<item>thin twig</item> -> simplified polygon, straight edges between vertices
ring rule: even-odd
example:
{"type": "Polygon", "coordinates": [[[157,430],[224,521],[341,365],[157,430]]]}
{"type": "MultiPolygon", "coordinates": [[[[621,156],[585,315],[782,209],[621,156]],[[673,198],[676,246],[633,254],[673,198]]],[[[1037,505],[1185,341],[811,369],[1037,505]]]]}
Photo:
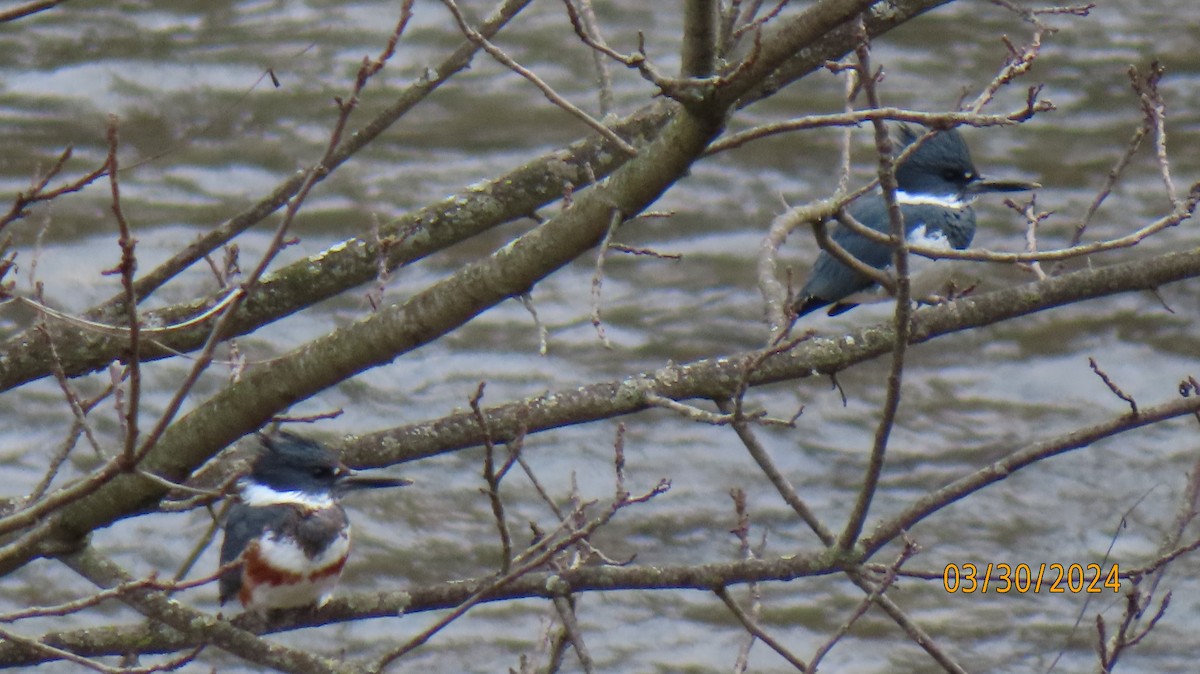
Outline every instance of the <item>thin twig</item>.
{"type": "MultiPolygon", "coordinates": [[[[896,335],[887,382],[886,393],[862,485],[838,542],[838,547],[843,550],[851,550],[860,535],[881,477],[888,443],[900,401],[904,362],[911,326],[911,310],[908,253],[904,220],[896,199],[895,165],[892,156],[893,150],[888,128],[882,120],[874,120],[875,136],[879,167],[878,172],[884,200],[888,212],[892,237],[898,242],[893,252],[893,265],[896,270],[896,304],[893,325],[896,335]]],[[[865,29],[860,23],[860,42],[856,52],[859,78],[871,108],[880,106],[876,85],[878,76],[871,71],[869,46],[865,29]]]]}
{"type": "Polygon", "coordinates": [[[575,604],[573,598],[559,596],[553,598],[553,604],[560,618],[563,629],[576,653],[585,674],[595,674],[595,664],[587,648],[582,636],[582,632],[575,615],[575,604]]]}
{"type": "MultiPolygon", "coordinates": [[[[564,0],[572,25],[579,24],[576,28],[577,32],[581,30],[587,35],[594,44],[607,45],[600,31],[600,25],[594,11],[592,0],[564,0]],[[574,2],[578,3],[578,10],[574,7],[574,2]]],[[[601,117],[606,117],[614,111],[614,100],[612,76],[609,66],[609,60],[598,50],[592,50],[593,63],[596,73],[598,84],[599,109],[601,117]]]]}
{"type": "Polygon", "coordinates": [[[1100,378],[1113,394],[1130,405],[1132,414],[1138,416],[1138,407],[1134,399],[1123,391],[1104,371],[1100,369],[1094,357],[1088,357],[1089,365],[1093,372],[1100,378]]]}
{"type": "Polygon", "coordinates": [[[766,14],[760,17],[756,16],[764,0],[753,0],[743,14],[738,26],[733,33],[733,40],[737,40],[746,33],[752,31],[758,31],[767,23],[779,15],[789,0],[778,0],[773,8],[766,14]]]}
{"type": "Polygon", "coordinates": [[[611,350],[613,346],[606,335],[601,318],[601,292],[604,276],[604,263],[607,252],[617,229],[623,221],[623,216],[619,211],[614,209],[611,214],[609,226],[598,248],[596,262],[591,284],[591,321],[601,343],[604,348],[611,350]]]}
{"type": "MultiPolygon", "coordinates": [[[[1107,175],[1104,183],[1099,190],[1082,218],[1078,224],[1067,247],[1071,248],[1079,244],[1086,230],[1099,208],[1110,194],[1150,129],[1148,120],[1143,119],[1142,123],[1134,132],[1124,151],[1107,175]]],[[[1061,271],[1061,262],[1054,270],[1055,274],[1061,271]]]]}
{"type": "Polygon", "coordinates": [[[483,435],[485,452],[483,474],[486,485],[485,493],[489,501],[501,541],[501,555],[500,574],[510,572],[512,560],[512,545],[503,502],[500,496],[500,484],[505,472],[496,470],[495,459],[495,446],[490,428],[481,410],[480,404],[486,384],[481,381],[469,401],[471,409],[483,435]]]}
{"type": "Polygon", "coordinates": [[[970,112],[949,112],[929,113],[910,110],[902,108],[886,107],[817,115],[808,115],[795,119],[758,126],[724,136],[711,144],[706,150],[706,155],[712,155],[739,147],[751,142],[779,134],[811,129],[833,127],[857,127],[864,123],[881,120],[913,123],[933,128],[948,128],[960,126],[984,127],[997,126],[1011,126],[1026,120],[1036,113],[1052,110],[1054,106],[1047,102],[1038,102],[1005,115],[987,115],[970,112]]]}
{"type": "MultiPolygon", "coordinates": [[[[1050,211],[1036,211],[1036,193],[1024,204],[1020,204],[1008,198],[1003,202],[1010,208],[1022,214],[1026,221],[1025,242],[1025,252],[1034,254],[1038,253],[1037,231],[1040,224],[1051,215],[1050,211]]],[[[1039,261],[1023,264],[1039,281],[1048,278],[1039,261]]]]}
{"type": "Polygon", "coordinates": [[[679,414],[690,420],[717,426],[727,425],[732,421],[732,417],[727,414],[717,415],[694,406],[678,402],[652,392],[647,392],[644,397],[646,403],[652,406],[670,410],[679,414]]]}
{"type": "Polygon", "coordinates": [[[40,12],[53,8],[68,1],[66,0],[34,0],[34,1],[0,12],[0,23],[13,21],[40,12]]]}
{"type": "Polygon", "coordinates": [[[723,586],[714,589],[714,593],[720,598],[748,632],[752,634],[782,657],[800,672],[811,672],[807,665],[782,644],[759,626],[757,622],[741,608],[729,593],[727,589],[723,586]]]}
{"type": "MultiPolygon", "coordinates": [[[[747,560],[758,559],[766,544],[766,532],[764,528],[761,547],[757,555],[750,542],[750,519],[745,492],[739,488],[734,488],[729,492],[735,506],[736,525],[732,532],[738,540],[739,558],[747,560]]],[[[748,669],[750,652],[758,637],[752,632],[748,632],[747,638],[740,647],[734,666],[734,674],[744,674],[748,669]]],[[[761,617],[762,607],[762,595],[759,583],[751,581],[746,589],[750,599],[750,609],[747,615],[753,623],[757,623],[761,617]]]]}
{"type": "MultiPolygon", "coordinates": [[[[10,299],[29,307],[46,316],[84,330],[119,337],[127,337],[131,332],[129,327],[103,323],[72,315],[55,309],[36,299],[11,294],[10,299]]],[[[149,335],[157,336],[190,329],[222,313],[243,292],[241,288],[233,288],[207,309],[186,320],[166,325],[154,326],[139,326],[139,333],[144,336],[149,335]]]]}
{"type": "MultiPolygon", "coordinates": [[[[991,101],[999,90],[1017,78],[1027,73],[1039,55],[1042,44],[1042,40],[1048,29],[1043,26],[1037,26],[1028,45],[1018,48],[1010,42],[1006,36],[1001,38],[1009,50],[1009,60],[996,76],[984,89],[974,101],[962,109],[972,112],[978,113],[991,101]]],[[[1036,87],[1030,90],[1030,99],[1034,98],[1040,87],[1036,87]]]]}
{"type": "Polygon", "coordinates": [[[1178,207],[1179,201],[1176,188],[1172,177],[1167,153],[1166,106],[1159,90],[1159,83],[1166,70],[1159,61],[1153,61],[1148,67],[1148,73],[1143,76],[1135,67],[1131,66],[1129,72],[1132,85],[1139,98],[1145,119],[1154,132],[1156,157],[1169,202],[1174,207],[1178,207]]]}
{"type": "Polygon", "coordinates": [[[52,190],[46,191],[49,182],[60,173],[73,153],[73,147],[68,144],[48,171],[34,181],[28,190],[17,193],[8,212],[0,218],[0,231],[12,222],[27,215],[29,206],[35,203],[53,200],[65,194],[80,191],[105,174],[109,166],[107,161],[91,172],[73,181],[64,184],[52,190]]]}
{"type": "Polygon", "coordinates": [[[849,633],[855,623],[879,600],[895,581],[897,574],[905,562],[918,552],[917,545],[905,535],[905,545],[901,552],[893,563],[887,567],[883,578],[877,581],[867,582],[861,575],[851,574],[862,588],[865,585],[871,589],[846,620],[828,639],[819,646],[810,660],[810,666],[814,671],[818,670],[819,664],[829,651],[849,633]]]}
{"type": "Polygon", "coordinates": [[[731,426],[752,457],[783,499],[818,537],[828,547],[836,542],[836,534],[824,525],[798,494],[792,484],[777,466],[770,454],[758,440],[748,423],[734,412],[736,406],[730,401],[720,400],[715,402],[722,412],[732,417],[731,426]]]}
{"type": "MultiPolygon", "coordinates": [[[[209,513],[213,515],[205,532],[196,540],[188,554],[179,565],[173,577],[176,582],[180,582],[189,574],[204,552],[215,539],[217,533],[221,528],[221,524],[232,504],[232,499],[225,501],[218,514],[214,514],[211,508],[211,501],[207,502],[210,506],[209,513]]],[[[198,503],[204,500],[204,496],[193,500],[198,503]]],[[[224,492],[226,488],[221,488],[220,492],[224,492]]]]}
{"type": "Polygon", "coordinates": [[[718,57],[725,60],[729,60],[731,51],[735,45],[732,38],[733,32],[736,27],[740,13],[742,0],[732,0],[720,3],[718,10],[720,14],[719,19],[719,31],[716,44],[718,57]]]}
{"type": "Polygon", "coordinates": [[[530,315],[534,322],[535,329],[538,339],[538,354],[544,356],[548,354],[548,330],[546,326],[540,319],[531,292],[526,292],[519,295],[518,299],[522,305],[530,315]]]}
{"type": "MultiPolygon", "coordinates": [[[[553,534],[537,542],[515,559],[511,571],[483,584],[467,599],[432,625],[406,643],[384,655],[371,668],[376,671],[381,670],[392,662],[423,644],[490,594],[501,588],[509,582],[543,565],[560,552],[591,535],[594,531],[608,522],[619,511],[626,507],[647,501],[669,489],[669,482],[663,481],[642,496],[625,498],[614,501],[605,512],[590,521],[583,527],[572,531],[562,538],[555,538],[553,534]]],[[[558,528],[563,530],[573,518],[569,516],[558,528]]]]}
{"type": "MultiPolygon", "coordinates": [[[[852,170],[852,151],[853,125],[844,125],[840,134],[839,153],[839,176],[837,185],[836,194],[846,193],[849,189],[852,170]]],[[[860,111],[855,111],[855,102],[861,89],[857,70],[852,67],[846,67],[841,70],[844,75],[844,106],[843,115],[858,115],[860,111]]],[[[877,112],[873,110],[861,112],[877,112]]]]}
{"type": "MultiPolygon", "coordinates": [[[[951,674],[968,674],[967,670],[940,647],[932,635],[913,620],[886,594],[881,594],[875,598],[876,604],[902,629],[912,642],[920,647],[941,666],[943,670],[951,674]]],[[[865,590],[872,591],[863,578],[851,578],[865,590]]]]}
{"type": "Polygon", "coordinates": [[[807,223],[822,223],[832,209],[833,201],[821,201],[801,207],[789,208],[775,218],[759,246],[759,250],[756,260],[757,281],[760,293],[763,297],[764,311],[767,319],[769,342],[774,342],[785,334],[793,322],[789,314],[788,306],[792,299],[783,285],[778,279],[778,254],[790,233],[798,226],[807,223]]]}
{"type": "Polygon", "coordinates": [[[126,365],[129,394],[122,424],[124,433],[123,444],[123,455],[128,467],[133,468],[139,432],[138,424],[141,395],[141,349],[140,326],[134,280],[137,264],[135,251],[136,243],[121,207],[118,174],[118,118],[114,115],[108,115],[107,138],[109,145],[107,161],[111,195],[111,209],[118,226],[121,258],[116,271],[120,276],[124,292],[129,344],[126,365]]]}
{"type": "Polygon", "coordinates": [[[615,145],[623,152],[632,157],[639,155],[637,149],[622,139],[608,127],[562,97],[547,83],[531,71],[522,66],[468,24],[457,4],[454,0],[442,0],[443,4],[450,10],[461,31],[467,39],[476,44],[500,63],[532,83],[541,91],[545,97],[557,106],[583,122],[615,145]]]}
{"type": "Polygon", "coordinates": [[[67,459],[77,443],[78,435],[82,433],[98,458],[106,455],[87,416],[94,407],[117,391],[116,387],[110,385],[90,400],[81,400],[70,383],[63,369],[55,343],[43,325],[35,328],[44,335],[46,347],[50,353],[54,378],[70,407],[74,418],[72,426],[59,448],[49,462],[43,477],[24,499],[25,506],[40,500],[46,493],[62,465],[67,459]]]}

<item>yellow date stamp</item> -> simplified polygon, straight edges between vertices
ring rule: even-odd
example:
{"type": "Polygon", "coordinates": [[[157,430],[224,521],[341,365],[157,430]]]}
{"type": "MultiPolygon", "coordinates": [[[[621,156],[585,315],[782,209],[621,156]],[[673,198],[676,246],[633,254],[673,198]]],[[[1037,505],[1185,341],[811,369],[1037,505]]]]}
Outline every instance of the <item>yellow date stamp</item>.
{"type": "Polygon", "coordinates": [[[967,562],[960,564],[950,563],[945,566],[942,577],[944,590],[950,594],[1017,593],[1039,593],[1044,587],[1050,594],[1069,593],[1100,593],[1110,589],[1113,593],[1120,593],[1121,581],[1118,564],[1114,563],[1106,571],[1101,564],[1055,563],[1026,564],[990,563],[984,565],[967,562]]]}

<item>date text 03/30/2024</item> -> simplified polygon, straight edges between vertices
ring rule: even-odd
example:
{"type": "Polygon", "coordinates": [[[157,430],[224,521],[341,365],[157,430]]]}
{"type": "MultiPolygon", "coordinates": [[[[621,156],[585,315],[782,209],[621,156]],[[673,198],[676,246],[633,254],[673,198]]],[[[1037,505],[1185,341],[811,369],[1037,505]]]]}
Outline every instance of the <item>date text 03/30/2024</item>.
{"type": "Polygon", "coordinates": [[[970,562],[961,564],[947,564],[943,572],[943,586],[946,592],[965,594],[994,592],[1001,594],[1012,592],[1023,593],[1038,593],[1045,587],[1049,593],[1100,593],[1106,590],[1120,593],[1120,580],[1118,564],[1114,564],[1105,572],[1101,564],[1077,564],[1043,563],[1034,565],[1024,564],[990,563],[979,565],[970,562]]]}

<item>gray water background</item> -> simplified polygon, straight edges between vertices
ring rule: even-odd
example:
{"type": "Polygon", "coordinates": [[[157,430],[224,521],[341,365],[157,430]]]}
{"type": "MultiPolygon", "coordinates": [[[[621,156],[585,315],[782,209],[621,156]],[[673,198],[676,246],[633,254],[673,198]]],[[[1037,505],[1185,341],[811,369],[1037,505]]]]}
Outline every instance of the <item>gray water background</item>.
{"type": "MultiPolygon", "coordinates": [[[[79,170],[103,160],[105,114],[121,117],[122,165],[147,162],[122,174],[123,202],[145,271],[318,157],[333,119],[332,96],[344,95],[362,56],[377,54],[396,19],[398,2],[86,2],[81,0],[0,29],[0,195],[11,195],[73,142],[79,170]],[[278,90],[262,77],[267,67],[281,78],[278,90]]],[[[676,214],[625,229],[621,241],[683,256],[680,261],[610,255],[601,305],[613,351],[602,348],[588,319],[594,257],[586,256],[535,287],[534,300],[549,333],[549,356],[539,356],[536,330],[524,308],[506,301],[448,337],[302,403],[294,414],[346,410],[313,431],[329,438],[428,419],[462,408],[481,379],[493,404],[761,345],[765,336],[753,263],[761,236],[782,205],[825,196],[835,188],[838,131],[818,131],[772,138],[701,163],[654,207],[676,214]]],[[[1171,314],[1149,293],[1118,296],[951,337],[910,350],[904,398],[876,508],[881,515],[1020,446],[1120,414],[1125,408],[1088,369],[1089,355],[1143,405],[1168,400],[1196,366],[1197,286],[1185,282],[1161,290],[1171,314]]],[[[1039,233],[1042,248],[1063,246],[1140,118],[1124,71],[1163,60],[1175,175],[1186,186],[1200,170],[1200,62],[1195,58],[1200,12],[1190,0],[1105,3],[1085,19],[1062,19],[1027,83],[1043,82],[1058,110],[1019,128],[967,132],[977,163],[986,173],[1039,179],[1038,206],[1056,212],[1039,233]]],[[[1198,449],[1195,421],[1183,419],[1117,438],[1025,470],[942,512],[911,532],[924,550],[910,566],[936,572],[948,563],[1101,562],[1121,524],[1111,556],[1125,565],[1147,560],[1169,522],[1198,449]]],[[[292,231],[301,239],[282,258],[295,260],[586,134],[586,130],[514,75],[481,54],[472,66],[319,187],[292,231]]],[[[618,519],[599,540],[615,558],[635,554],[640,564],[683,564],[736,559],[729,488],[747,490],[756,536],[768,531],[766,555],[813,549],[814,539],[768,485],[730,431],[699,426],[665,412],[624,419],[632,488],[671,478],[671,493],[618,519]]],[[[401,467],[419,483],[397,496],[369,495],[352,502],[357,548],[344,580],[349,590],[392,589],[489,573],[497,557],[494,528],[479,476],[481,452],[473,450],[401,467]]],[[[1115,595],[948,595],[937,582],[905,580],[894,596],[972,672],[1040,672],[1061,652],[1058,671],[1091,671],[1096,611],[1115,621],[1124,601],[1115,595]]],[[[839,375],[848,403],[819,378],[752,391],[749,400],[785,418],[804,404],[799,431],[759,431],[780,465],[817,512],[838,527],[862,473],[888,365],[879,359],[839,375]]],[[[591,651],[605,672],[728,671],[744,634],[715,596],[700,591],[582,596],[579,613],[591,651]]],[[[948,109],[992,75],[1004,59],[1003,33],[1020,43],[1029,33],[1012,15],[985,1],[961,1],[880,39],[873,58],[885,67],[884,102],[926,110],[948,109]]],[[[106,186],[98,184],[11,228],[20,257],[17,291],[28,292],[36,276],[54,306],[77,312],[118,292],[116,277],[99,275],[119,260],[106,186]]],[[[534,651],[550,609],[543,601],[481,606],[418,651],[399,670],[498,672],[534,651]]],[[[37,479],[71,420],[54,383],[43,381],[0,395],[0,493],[19,494],[37,479]]],[[[519,18],[498,43],[582,107],[596,109],[590,54],[574,39],[558,2],[539,2],[519,18]]],[[[861,596],[846,580],[834,577],[765,585],[764,624],[803,657],[844,621],[861,596]]],[[[540,477],[561,499],[575,473],[586,496],[608,497],[615,421],[531,436],[526,451],[540,477]]],[[[136,518],[98,533],[94,542],[137,573],[171,573],[209,523],[207,513],[136,518]]],[[[1198,646],[1200,594],[1194,560],[1184,559],[1170,574],[1171,610],[1120,671],[1192,671],[1198,646]]],[[[460,40],[440,3],[421,3],[396,57],[370,86],[354,122],[361,122],[460,40]]],[[[888,619],[871,613],[824,664],[836,672],[927,672],[933,665],[888,619]]],[[[631,50],[643,30],[649,55],[668,72],[677,64],[677,6],[598,2],[604,33],[617,48],[631,50]]],[[[1088,230],[1089,240],[1122,235],[1166,212],[1166,201],[1149,153],[1141,153],[1088,230]]],[[[277,355],[368,313],[364,288],[239,340],[251,362],[277,355]]],[[[428,614],[312,630],[279,638],[330,653],[366,654],[416,634],[438,617],[428,614]]],[[[736,116],[732,128],[840,109],[841,83],[828,73],[818,73],[736,116]]],[[[384,298],[397,301],[490,251],[529,224],[506,226],[394,274],[384,298]]],[[[0,582],[0,610],[76,597],[89,587],[55,562],[41,561],[0,582]]],[[[1023,246],[1020,220],[993,199],[981,204],[977,245],[1013,251],[1023,246]]],[[[1194,224],[1187,223],[1131,249],[1095,257],[1100,265],[1195,245],[1194,224]]],[[[158,411],[190,364],[180,360],[147,366],[146,418],[158,411]]],[[[519,478],[506,491],[515,530],[551,517],[519,478]]],[[[882,305],[805,323],[827,335],[888,319],[882,305]]],[[[211,289],[211,276],[200,264],[157,295],[158,305],[211,289]]],[[[615,68],[618,110],[630,111],[646,102],[649,88],[636,75],[615,68]]],[[[810,241],[790,241],[784,259],[800,277],[814,258],[810,241]]],[[[105,606],[102,616],[41,621],[35,628],[134,618],[119,606],[105,606]]],[[[10,334],[30,324],[27,310],[0,309],[0,332],[10,334]]],[[[266,224],[238,238],[244,261],[264,249],[266,224]]],[[[757,671],[787,671],[784,663],[760,643],[750,660],[757,671]]],[[[867,132],[857,134],[857,177],[866,180],[872,167],[867,132]]],[[[116,418],[108,408],[93,415],[101,437],[115,447],[116,418]]],[[[1002,267],[986,272],[989,287],[1021,282],[1029,275],[1002,267]]],[[[227,371],[217,367],[192,396],[192,405],[223,385],[227,371]]],[[[1025,95],[1021,86],[1003,92],[993,111],[1013,110],[1025,95]]],[[[215,610],[214,589],[181,595],[203,609],[215,610]]],[[[204,663],[228,672],[234,661],[213,650],[204,663]]],[[[211,548],[197,570],[216,566],[211,548]]],[[[94,392],[106,376],[79,384],[94,392]]]]}

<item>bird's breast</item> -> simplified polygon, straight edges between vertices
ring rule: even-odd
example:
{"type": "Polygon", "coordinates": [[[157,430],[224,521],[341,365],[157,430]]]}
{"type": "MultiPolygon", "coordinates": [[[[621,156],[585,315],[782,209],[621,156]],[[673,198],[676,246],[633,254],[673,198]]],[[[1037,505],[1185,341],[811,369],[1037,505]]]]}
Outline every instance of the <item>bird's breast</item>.
{"type": "Polygon", "coordinates": [[[311,554],[300,542],[285,533],[269,531],[262,536],[249,542],[243,554],[242,586],[239,593],[239,600],[248,609],[299,607],[315,603],[322,604],[330,597],[347,560],[350,547],[350,527],[344,527],[338,534],[332,537],[327,546],[311,554]]]}
{"type": "Polygon", "coordinates": [[[925,223],[920,223],[906,237],[909,244],[912,245],[941,250],[949,250],[953,247],[945,231],[941,228],[931,227],[925,223]]]}

